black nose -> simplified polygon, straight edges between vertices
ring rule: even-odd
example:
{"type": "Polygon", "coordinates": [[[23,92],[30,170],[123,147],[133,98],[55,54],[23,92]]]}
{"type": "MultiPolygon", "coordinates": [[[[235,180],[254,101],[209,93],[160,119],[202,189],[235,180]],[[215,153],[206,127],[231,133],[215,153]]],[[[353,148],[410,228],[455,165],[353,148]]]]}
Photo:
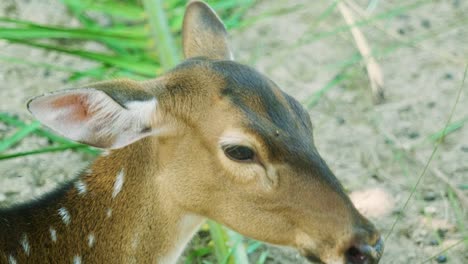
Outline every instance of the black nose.
{"type": "Polygon", "coordinates": [[[372,246],[371,245],[363,244],[355,245],[349,248],[346,252],[346,264],[377,264],[382,256],[384,248],[384,244],[382,238],[380,237],[376,244],[372,246]]]}

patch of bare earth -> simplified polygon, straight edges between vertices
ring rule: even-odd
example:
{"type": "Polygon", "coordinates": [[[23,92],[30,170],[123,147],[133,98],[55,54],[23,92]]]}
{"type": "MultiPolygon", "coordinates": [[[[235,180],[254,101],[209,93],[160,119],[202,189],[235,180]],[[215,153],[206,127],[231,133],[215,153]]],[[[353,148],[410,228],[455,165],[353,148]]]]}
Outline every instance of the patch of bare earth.
{"type": "MultiPolygon", "coordinates": [[[[467,1],[428,1],[413,9],[387,20],[372,20],[370,25],[359,27],[373,49],[384,76],[385,101],[379,105],[373,105],[369,81],[363,62],[358,62],[347,69],[347,65],[355,62],[358,52],[351,34],[347,31],[335,33],[338,27],[346,25],[339,11],[335,9],[330,16],[319,21],[330,2],[305,1],[261,1],[248,15],[253,16],[273,10],[283,10],[297,6],[295,11],[265,19],[233,35],[238,59],[253,65],[270,77],[281,87],[303,102],[310,102],[310,95],[318,92],[337,76],[346,75],[345,81],[328,90],[310,112],[315,127],[314,136],[319,150],[343,184],[352,194],[357,206],[373,219],[384,235],[388,233],[398,214],[403,214],[392,234],[386,241],[386,251],[381,263],[419,263],[439,252],[448,246],[463,239],[462,231],[458,227],[455,213],[447,196],[447,184],[434,174],[442,172],[456,188],[468,182],[468,128],[465,126],[448,135],[442,143],[417,191],[406,209],[401,211],[404,204],[419,176],[435,145],[428,137],[432,134],[443,129],[460,86],[465,64],[468,60],[468,30],[466,23],[467,1]]],[[[443,254],[447,258],[446,263],[468,263],[467,247],[461,244],[443,254]]],[[[459,121],[468,118],[468,84],[465,84],[452,121],[459,121]]],[[[371,17],[411,4],[404,1],[379,1],[378,8],[370,13],[371,17]]],[[[271,263],[300,263],[294,254],[285,256],[280,250],[274,249],[271,263]]],[[[355,4],[365,9],[368,1],[359,1],[355,4]]],[[[459,189],[460,193],[466,196],[468,192],[459,189]]],[[[466,215],[460,220],[467,224],[466,215]]],[[[364,19],[356,15],[355,20],[364,19]]]]}

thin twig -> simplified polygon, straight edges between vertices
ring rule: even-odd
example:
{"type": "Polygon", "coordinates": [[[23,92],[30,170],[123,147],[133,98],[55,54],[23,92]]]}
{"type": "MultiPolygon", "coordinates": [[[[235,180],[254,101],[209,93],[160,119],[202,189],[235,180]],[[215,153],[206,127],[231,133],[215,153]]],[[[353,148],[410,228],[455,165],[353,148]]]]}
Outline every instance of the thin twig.
{"type": "Polygon", "coordinates": [[[419,263],[421,264],[426,263],[430,261],[440,255],[457,246],[463,243],[467,239],[460,239],[462,240],[458,241],[451,245],[434,255],[426,259],[419,263]]]}
{"type": "MultiPolygon", "coordinates": [[[[430,52],[431,54],[435,54],[442,58],[455,64],[463,66],[465,63],[463,60],[456,57],[451,54],[442,51],[437,49],[429,49],[418,43],[412,43],[406,40],[402,37],[396,33],[388,30],[383,24],[377,21],[371,25],[373,26],[388,36],[401,43],[408,44],[413,47],[423,51],[430,52]]],[[[344,0],[350,8],[362,18],[365,19],[370,17],[369,13],[365,10],[360,7],[354,0],[344,0]]]]}
{"type": "MultiPolygon", "coordinates": [[[[402,208],[402,211],[406,211],[405,210],[414,194],[417,188],[425,175],[434,156],[442,142],[443,138],[442,136],[438,141],[434,147],[432,152],[429,158],[425,164],[424,168],[418,178],[402,208]]],[[[463,88],[468,71],[468,63],[465,67],[464,73],[461,84],[458,90],[455,101],[443,130],[443,134],[445,134],[449,125],[451,121],[456,108],[460,99],[463,88]]],[[[389,232],[385,238],[385,242],[389,238],[393,231],[396,225],[402,217],[402,214],[399,214],[396,218],[391,227],[389,232]]]]}
{"type": "Polygon", "coordinates": [[[445,183],[455,194],[458,198],[465,213],[467,211],[468,203],[468,199],[462,191],[460,191],[457,187],[442,171],[437,168],[433,168],[431,171],[433,174],[435,176],[445,183]]]}
{"type": "Polygon", "coordinates": [[[373,98],[375,103],[381,103],[384,99],[384,93],[383,88],[384,84],[383,75],[380,66],[372,55],[372,51],[364,35],[360,29],[355,24],[355,20],[351,11],[344,2],[339,2],[338,5],[339,10],[346,22],[351,28],[351,33],[355,41],[357,47],[366,64],[366,67],[371,86],[373,98]]]}

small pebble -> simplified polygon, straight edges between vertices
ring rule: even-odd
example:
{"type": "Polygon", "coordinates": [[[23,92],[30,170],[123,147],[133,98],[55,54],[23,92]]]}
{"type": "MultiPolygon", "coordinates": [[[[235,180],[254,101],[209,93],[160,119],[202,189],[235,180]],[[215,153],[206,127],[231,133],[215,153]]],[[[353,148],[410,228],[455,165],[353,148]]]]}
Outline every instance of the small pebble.
{"type": "Polygon", "coordinates": [[[432,101],[432,102],[427,103],[427,107],[430,108],[434,108],[436,104],[436,103],[432,101]]]}
{"type": "Polygon", "coordinates": [[[434,239],[432,239],[429,243],[429,245],[434,246],[440,245],[439,244],[438,240],[434,239]]]}
{"type": "Polygon", "coordinates": [[[431,24],[429,20],[425,19],[421,21],[421,25],[425,28],[430,28],[431,26],[431,24]]]}
{"type": "Polygon", "coordinates": [[[345,124],[346,122],[346,120],[345,119],[341,117],[337,117],[336,119],[338,124],[341,125],[345,124]]]}
{"type": "Polygon", "coordinates": [[[447,257],[445,255],[441,255],[437,257],[436,260],[438,263],[443,263],[447,262],[447,257]]]}
{"type": "Polygon", "coordinates": [[[404,106],[397,110],[400,112],[400,113],[412,111],[412,107],[411,105],[408,105],[404,106]]]}
{"type": "Polygon", "coordinates": [[[448,80],[452,80],[454,77],[452,76],[454,75],[450,73],[446,73],[444,76],[444,79],[448,80]]]}
{"type": "Polygon", "coordinates": [[[398,32],[400,35],[404,35],[405,34],[405,30],[401,28],[399,30],[398,28],[398,32]]]}
{"type": "Polygon", "coordinates": [[[438,228],[437,230],[437,234],[438,234],[440,238],[444,239],[448,231],[449,230],[438,228]]]}
{"type": "Polygon", "coordinates": [[[418,132],[414,131],[412,133],[411,131],[408,135],[409,138],[412,139],[418,138],[420,135],[418,132]]]}
{"type": "Polygon", "coordinates": [[[389,145],[393,145],[395,143],[393,141],[389,139],[386,139],[384,140],[385,144],[389,145]]]}
{"type": "Polygon", "coordinates": [[[461,149],[463,152],[468,152],[468,146],[462,146],[461,149]]]}
{"type": "Polygon", "coordinates": [[[428,191],[426,192],[425,192],[423,197],[424,201],[427,201],[428,202],[436,200],[437,196],[438,195],[434,192],[432,191],[428,191]]]}
{"type": "Polygon", "coordinates": [[[45,70],[43,74],[44,77],[49,77],[51,74],[50,70],[45,70]]]}

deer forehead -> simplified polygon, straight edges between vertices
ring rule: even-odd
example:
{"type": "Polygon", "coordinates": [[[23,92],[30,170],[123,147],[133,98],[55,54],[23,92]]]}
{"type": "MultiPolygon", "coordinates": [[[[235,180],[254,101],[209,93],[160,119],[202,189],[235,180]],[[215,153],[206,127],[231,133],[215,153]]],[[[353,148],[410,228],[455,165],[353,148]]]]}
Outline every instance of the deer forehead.
{"type": "MultiPolygon", "coordinates": [[[[184,62],[169,74],[172,85],[171,91],[175,94],[181,94],[186,100],[179,101],[183,107],[196,101],[195,97],[200,98],[197,112],[204,114],[206,112],[213,112],[213,115],[206,114],[201,117],[216,116],[207,121],[207,125],[212,127],[217,124],[229,126],[239,127],[264,146],[266,151],[277,158],[281,157],[302,155],[309,158],[315,154],[312,137],[312,125],[308,114],[296,100],[279,89],[277,85],[268,78],[252,68],[232,61],[213,61],[200,58],[196,58],[184,62]],[[230,114],[219,114],[218,104],[227,107],[230,114]],[[217,119],[223,119],[223,122],[216,123],[217,119]],[[236,124],[228,124],[229,121],[236,124]]],[[[191,119],[195,111],[191,108],[191,119]]]]}

